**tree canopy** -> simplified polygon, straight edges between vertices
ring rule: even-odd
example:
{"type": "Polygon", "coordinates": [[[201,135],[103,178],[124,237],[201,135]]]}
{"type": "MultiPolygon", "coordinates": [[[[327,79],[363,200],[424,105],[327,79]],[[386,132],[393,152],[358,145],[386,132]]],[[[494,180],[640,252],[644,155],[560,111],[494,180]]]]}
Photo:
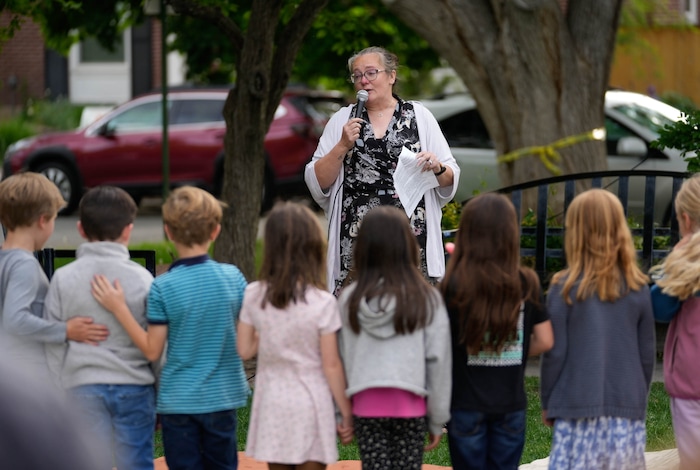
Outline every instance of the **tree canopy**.
{"type": "MultiPolygon", "coordinates": [[[[223,196],[229,207],[215,253],[220,260],[236,262],[251,279],[264,168],[264,137],[289,80],[318,81],[345,80],[345,61],[350,52],[368,45],[382,45],[397,53],[410,68],[436,65],[438,55],[447,60],[470,90],[500,155],[525,147],[545,145],[565,137],[590,131],[603,125],[603,103],[623,0],[567,0],[564,11],[559,0],[468,1],[440,0],[392,0],[355,2],[350,0],[166,0],[180,16],[169,19],[171,30],[187,31],[173,46],[187,51],[192,68],[209,80],[232,76],[224,64],[234,63],[232,74],[237,86],[230,94],[224,111],[227,125],[223,196]]],[[[9,3],[9,11],[31,16],[42,25],[50,45],[62,50],[77,37],[94,36],[106,46],[121,28],[142,19],[141,0],[113,0],[59,1],[15,0],[9,3]]],[[[561,167],[567,172],[603,169],[606,165],[604,143],[592,140],[563,149],[561,167]]],[[[544,163],[529,157],[500,165],[503,183],[523,181],[549,175],[544,163]]],[[[650,0],[636,0],[632,3],[646,4],[650,0]]]]}

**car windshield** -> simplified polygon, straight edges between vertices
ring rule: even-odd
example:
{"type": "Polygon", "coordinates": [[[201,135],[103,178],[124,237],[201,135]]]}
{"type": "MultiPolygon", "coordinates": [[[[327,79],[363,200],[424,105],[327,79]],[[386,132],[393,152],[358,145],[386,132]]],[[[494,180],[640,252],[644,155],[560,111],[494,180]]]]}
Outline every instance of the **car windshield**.
{"type": "Polygon", "coordinates": [[[614,106],[613,109],[625,115],[639,124],[656,133],[658,133],[664,126],[673,124],[676,120],[676,119],[667,114],[655,109],[649,108],[636,103],[627,103],[614,106]]]}

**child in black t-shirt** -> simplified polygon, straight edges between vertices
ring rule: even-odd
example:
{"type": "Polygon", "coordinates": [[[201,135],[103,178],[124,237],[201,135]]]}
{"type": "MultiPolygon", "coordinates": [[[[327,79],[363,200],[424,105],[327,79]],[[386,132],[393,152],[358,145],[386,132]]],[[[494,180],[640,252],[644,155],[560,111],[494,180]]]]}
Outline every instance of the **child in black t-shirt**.
{"type": "Polygon", "coordinates": [[[470,200],[463,209],[454,252],[451,256],[441,288],[449,314],[452,334],[453,372],[451,419],[448,425],[448,442],[454,469],[475,468],[504,469],[517,468],[524,447],[526,402],[524,387],[524,372],[528,356],[538,355],[554,346],[551,323],[542,305],[539,279],[531,269],[520,266],[520,232],[514,206],[505,196],[487,193],[470,200]]]}

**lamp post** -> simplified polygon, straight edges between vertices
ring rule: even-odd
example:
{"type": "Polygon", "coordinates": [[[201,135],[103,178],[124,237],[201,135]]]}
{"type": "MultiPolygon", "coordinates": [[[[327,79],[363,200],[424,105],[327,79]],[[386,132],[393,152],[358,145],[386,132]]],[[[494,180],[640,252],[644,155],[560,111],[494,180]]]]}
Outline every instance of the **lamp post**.
{"type": "Polygon", "coordinates": [[[161,148],[162,152],[162,195],[164,201],[167,197],[169,192],[169,179],[170,167],[169,163],[168,104],[167,55],[167,40],[166,23],[167,13],[165,0],[147,0],[144,7],[146,15],[158,15],[161,25],[161,90],[162,96],[161,100],[162,128],[162,143],[161,148]]]}
{"type": "Polygon", "coordinates": [[[167,101],[168,82],[167,81],[167,45],[166,22],[166,9],[165,0],[160,0],[161,41],[161,77],[162,99],[162,171],[163,189],[162,194],[164,202],[167,197],[169,190],[169,175],[170,171],[169,164],[168,112],[167,101]]]}

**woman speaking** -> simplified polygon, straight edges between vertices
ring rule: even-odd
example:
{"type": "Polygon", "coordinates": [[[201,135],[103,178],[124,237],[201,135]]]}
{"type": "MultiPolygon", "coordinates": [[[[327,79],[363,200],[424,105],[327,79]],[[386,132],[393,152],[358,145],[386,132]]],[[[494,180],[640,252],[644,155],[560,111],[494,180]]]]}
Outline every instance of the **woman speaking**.
{"type": "Polygon", "coordinates": [[[397,79],[398,58],[381,47],[369,47],[352,56],[348,62],[350,80],[354,85],[360,99],[357,104],[344,107],[331,118],[325,128],[311,162],[305,167],[305,180],[313,198],[324,210],[329,223],[328,264],[327,280],[330,291],[338,295],[342,287],[350,283],[352,250],[362,217],[372,208],[381,205],[392,205],[404,209],[395,185],[394,174],[404,147],[416,155],[412,164],[426,172],[433,172],[438,184],[425,192],[410,216],[410,224],[419,244],[421,253],[421,272],[432,284],[443,276],[445,264],[440,223],[442,213],[440,208],[454,197],[459,179],[459,169],[434,116],[419,102],[405,101],[392,92],[397,79]]]}

